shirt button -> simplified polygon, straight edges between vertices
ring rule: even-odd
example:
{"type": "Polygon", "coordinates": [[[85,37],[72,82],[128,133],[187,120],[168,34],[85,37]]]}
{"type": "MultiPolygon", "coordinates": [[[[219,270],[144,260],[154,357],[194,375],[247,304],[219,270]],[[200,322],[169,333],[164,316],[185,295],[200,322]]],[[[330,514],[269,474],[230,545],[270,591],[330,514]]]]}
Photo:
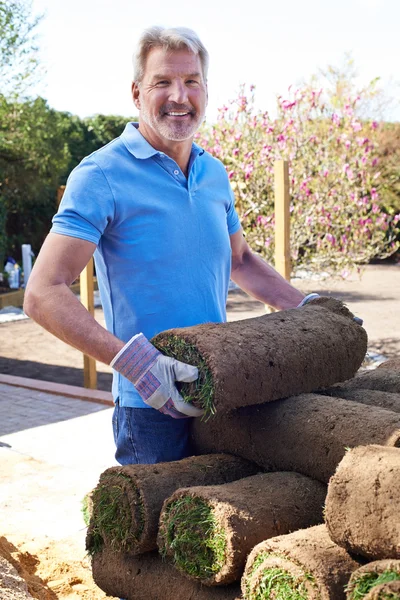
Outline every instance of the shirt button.
{"type": "Polygon", "coordinates": [[[174,175],[178,175],[179,173],[179,171],[178,170],[174,170],[174,175]]]}

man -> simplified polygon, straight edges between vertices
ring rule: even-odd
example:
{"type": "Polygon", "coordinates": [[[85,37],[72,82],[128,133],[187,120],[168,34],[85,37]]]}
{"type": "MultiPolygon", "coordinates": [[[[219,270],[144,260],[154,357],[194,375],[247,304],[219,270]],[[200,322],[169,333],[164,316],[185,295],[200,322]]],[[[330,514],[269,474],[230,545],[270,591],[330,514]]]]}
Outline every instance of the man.
{"type": "Polygon", "coordinates": [[[223,322],[226,318],[225,304],[230,277],[244,290],[259,300],[280,309],[296,307],[304,301],[304,295],[289,284],[248,247],[235,211],[232,191],[223,165],[193,143],[193,136],[203,121],[207,102],[208,53],[193,31],[183,28],[166,30],[156,27],[143,32],[134,61],[133,101],[139,112],[139,124],[129,123],[120,137],[83,160],[70,176],[60,208],[34,267],[25,294],[25,312],[60,339],[114,368],[113,395],[116,403],[113,421],[117,460],[122,464],[177,460],[189,455],[189,430],[191,419],[202,412],[182,401],[174,381],[194,381],[198,374],[197,369],[161,355],[148,340],[162,330],[208,322],[223,322]],[[94,253],[107,331],[93,319],[69,289],[94,253]]]}

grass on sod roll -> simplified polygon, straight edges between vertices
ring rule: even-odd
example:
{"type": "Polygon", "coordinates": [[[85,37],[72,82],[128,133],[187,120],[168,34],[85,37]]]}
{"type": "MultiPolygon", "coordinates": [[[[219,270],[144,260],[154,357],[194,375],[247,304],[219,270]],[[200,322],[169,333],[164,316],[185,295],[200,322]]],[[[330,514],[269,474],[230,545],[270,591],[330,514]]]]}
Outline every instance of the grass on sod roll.
{"type": "MultiPolygon", "coordinates": [[[[272,567],[265,570],[259,585],[259,592],[253,596],[253,600],[265,600],[271,597],[281,600],[308,600],[308,592],[305,584],[305,580],[315,586],[315,581],[312,575],[306,572],[301,579],[295,576],[286,570],[276,567],[272,567]],[[273,591],[273,596],[270,595],[273,591]]],[[[252,575],[262,564],[268,558],[274,556],[283,558],[278,555],[271,553],[261,553],[256,559],[252,566],[252,572],[248,577],[247,594],[247,598],[250,598],[250,584],[252,575]]]]}
{"type": "Polygon", "coordinates": [[[161,551],[164,557],[167,553],[167,547],[173,554],[173,560],[175,565],[191,576],[204,579],[209,577],[220,570],[224,563],[226,548],[226,542],[224,530],[217,523],[209,504],[198,498],[194,498],[187,496],[171,503],[168,507],[165,521],[166,525],[165,537],[166,541],[165,547],[161,551]]]}
{"type": "MultiPolygon", "coordinates": [[[[136,528],[136,536],[132,531],[132,516],[130,507],[126,500],[126,493],[123,486],[113,485],[99,485],[93,491],[93,503],[95,508],[93,513],[91,543],[88,552],[92,555],[100,550],[104,542],[103,537],[109,540],[112,548],[117,551],[129,552],[132,543],[140,538],[144,528],[144,510],[138,493],[137,496],[137,504],[139,507],[139,522],[135,522],[136,528]]],[[[127,480],[134,491],[131,478],[119,472],[115,477],[127,480]]]]}
{"type": "Polygon", "coordinates": [[[161,352],[167,356],[171,357],[196,367],[199,369],[199,377],[194,383],[178,383],[178,388],[185,402],[189,403],[193,402],[196,407],[203,408],[205,417],[215,414],[215,409],[213,401],[214,395],[214,385],[211,373],[204,359],[199,353],[196,347],[186,342],[181,338],[174,335],[170,335],[160,343],[153,343],[161,352]]]}
{"type": "Polygon", "coordinates": [[[81,502],[81,510],[84,522],[86,526],[89,526],[90,519],[91,515],[91,511],[90,507],[91,501],[91,493],[87,493],[83,498],[81,502]]]}
{"type": "Polygon", "coordinates": [[[365,573],[361,575],[359,579],[354,582],[354,588],[351,596],[351,600],[361,600],[376,586],[394,581],[400,580],[400,573],[393,571],[385,571],[381,573],[365,573]]]}

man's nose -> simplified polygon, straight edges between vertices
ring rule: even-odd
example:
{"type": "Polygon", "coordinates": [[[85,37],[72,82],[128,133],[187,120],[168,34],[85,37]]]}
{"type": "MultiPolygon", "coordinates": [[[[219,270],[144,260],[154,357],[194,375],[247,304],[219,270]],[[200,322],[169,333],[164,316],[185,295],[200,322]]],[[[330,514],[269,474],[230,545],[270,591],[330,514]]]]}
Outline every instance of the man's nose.
{"type": "Polygon", "coordinates": [[[170,91],[170,100],[178,104],[183,104],[187,102],[188,98],[187,88],[184,82],[180,80],[175,80],[172,85],[170,91]]]}

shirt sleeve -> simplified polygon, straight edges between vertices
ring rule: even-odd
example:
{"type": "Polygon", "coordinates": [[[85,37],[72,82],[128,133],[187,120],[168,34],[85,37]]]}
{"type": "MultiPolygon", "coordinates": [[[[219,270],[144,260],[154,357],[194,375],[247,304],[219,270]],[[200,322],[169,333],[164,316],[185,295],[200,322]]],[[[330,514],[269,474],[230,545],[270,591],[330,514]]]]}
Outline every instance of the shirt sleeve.
{"type": "Polygon", "coordinates": [[[92,159],[84,159],[72,172],[69,176],[64,194],[58,211],[53,218],[51,232],[87,240],[97,245],[103,233],[113,220],[115,209],[113,194],[102,170],[92,159]]]}
{"type": "Polygon", "coordinates": [[[230,185],[229,186],[230,194],[230,198],[227,210],[227,221],[229,236],[235,233],[239,230],[241,226],[240,221],[235,208],[235,199],[233,191],[230,185]]]}

